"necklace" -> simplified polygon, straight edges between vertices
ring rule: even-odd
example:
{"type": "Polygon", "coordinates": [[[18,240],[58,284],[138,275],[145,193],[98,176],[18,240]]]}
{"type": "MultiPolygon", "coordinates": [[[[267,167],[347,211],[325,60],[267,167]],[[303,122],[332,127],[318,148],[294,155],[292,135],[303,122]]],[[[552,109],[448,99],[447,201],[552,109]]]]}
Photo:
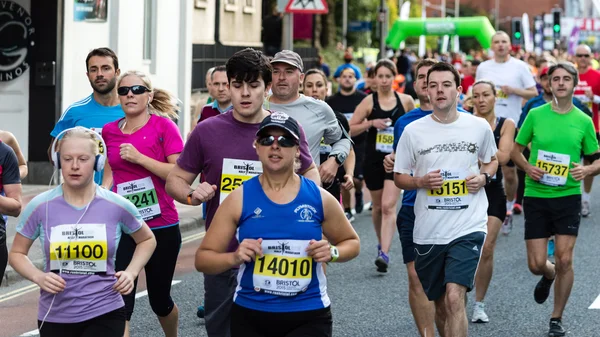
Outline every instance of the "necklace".
{"type": "Polygon", "coordinates": [[[569,111],[573,108],[573,103],[571,102],[566,110],[561,110],[559,106],[553,102],[552,105],[552,110],[558,113],[565,113],[569,111]]]}
{"type": "MultiPolygon", "coordinates": [[[[140,125],[133,127],[129,133],[131,134],[132,133],[138,129],[144,126],[148,121],[150,117],[150,114],[148,114],[147,117],[144,122],[143,121],[140,125]]],[[[123,133],[125,129],[127,124],[127,120],[125,118],[125,121],[123,125],[121,126],[121,130],[123,133]]]]}
{"type": "MultiPolygon", "coordinates": [[[[442,122],[442,118],[441,120],[434,112],[432,112],[432,116],[439,122],[443,124],[444,124],[448,123],[448,121],[449,115],[447,115],[445,119],[442,122]]],[[[449,123],[453,122],[454,122],[455,119],[454,119],[449,123]]],[[[458,117],[458,114],[455,116],[458,117]]]]}

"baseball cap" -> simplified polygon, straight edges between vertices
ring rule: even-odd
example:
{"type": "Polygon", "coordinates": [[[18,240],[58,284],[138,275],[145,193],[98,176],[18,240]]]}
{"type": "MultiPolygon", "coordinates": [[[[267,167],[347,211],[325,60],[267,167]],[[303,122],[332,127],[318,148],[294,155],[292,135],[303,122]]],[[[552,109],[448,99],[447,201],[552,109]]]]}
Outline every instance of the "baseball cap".
{"type": "Polygon", "coordinates": [[[284,130],[293,136],[297,140],[299,140],[299,126],[296,120],[286,114],[282,112],[273,112],[262,121],[256,134],[257,136],[265,129],[271,127],[276,127],[284,130]]]}
{"type": "Polygon", "coordinates": [[[272,64],[277,63],[284,63],[288,64],[297,68],[303,73],[303,62],[301,57],[296,53],[292,51],[288,50],[283,50],[277,53],[276,53],[270,63],[272,64]]]}
{"type": "Polygon", "coordinates": [[[540,71],[539,76],[540,77],[547,75],[549,70],[549,67],[545,67],[540,71]]]}

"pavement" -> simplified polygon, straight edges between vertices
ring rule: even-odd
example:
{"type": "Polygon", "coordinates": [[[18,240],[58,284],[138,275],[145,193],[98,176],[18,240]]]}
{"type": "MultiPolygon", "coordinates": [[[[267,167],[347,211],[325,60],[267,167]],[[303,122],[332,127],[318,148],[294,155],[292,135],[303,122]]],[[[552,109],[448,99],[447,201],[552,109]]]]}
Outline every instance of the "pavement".
{"type": "MultiPolygon", "coordinates": [[[[378,273],[374,264],[377,242],[371,221],[371,212],[367,210],[357,216],[353,225],[361,239],[361,254],[355,259],[346,263],[334,263],[329,265],[327,272],[328,285],[327,290],[332,302],[333,325],[333,337],[378,337],[383,336],[414,337],[418,336],[408,302],[408,288],[406,268],[402,263],[401,249],[397,233],[390,253],[391,263],[388,274],[378,273]]],[[[500,235],[496,246],[494,275],[486,299],[486,311],[490,318],[490,324],[469,324],[469,336],[480,337],[546,337],[554,298],[552,293],[545,304],[536,304],[533,298],[533,291],[539,279],[528,271],[524,238],[523,215],[515,216],[513,232],[509,236],[500,235]]],[[[571,337],[600,337],[600,271],[598,260],[600,253],[600,186],[594,186],[592,197],[592,216],[583,219],[574,254],[575,283],[563,317],[565,327],[571,337]]],[[[203,229],[197,228],[182,234],[184,241],[177,265],[171,294],[179,309],[180,337],[207,337],[203,320],[196,317],[196,309],[203,299],[203,276],[194,270],[194,255],[203,235],[203,229]]],[[[0,337],[37,336],[36,319],[39,290],[28,281],[21,281],[6,288],[0,288],[0,337]]],[[[136,337],[160,337],[164,335],[156,318],[150,308],[142,279],[131,325],[131,336],[136,337]]],[[[472,313],[474,291],[469,294],[468,318],[472,313]]]]}
{"type": "MultiPolygon", "coordinates": [[[[202,206],[191,206],[175,202],[180,218],[180,229],[182,233],[204,228],[205,221],[202,218],[202,206]]],[[[22,197],[23,209],[36,196],[57,186],[39,185],[23,185],[22,197]]],[[[34,265],[41,269],[43,266],[43,257],[40,243],[37,239],[30,249],[29,256],[34,265]]],[[[1,281],[1,286],[5,287],[16,283],[22,279],[21,275],[15,272],[9,264],[4,277],[1,281]]],[[[16,232],[16,227],[21,217],[14,218],[9,216],[7,226],[7,244],[9,252],[16,232]]]]}

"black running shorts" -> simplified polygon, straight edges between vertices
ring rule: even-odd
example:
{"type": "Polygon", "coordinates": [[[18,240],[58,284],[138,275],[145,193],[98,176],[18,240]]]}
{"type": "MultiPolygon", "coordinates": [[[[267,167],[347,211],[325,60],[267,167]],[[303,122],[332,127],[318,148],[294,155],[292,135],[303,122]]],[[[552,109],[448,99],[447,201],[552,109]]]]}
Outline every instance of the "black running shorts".
{"type": "Polygon", "coordinates": [[[420,281],[427,296],[430,301],[435,301],[445,294],[447,283],[453,283],[465,286],[469,292],[474,286],[475,273],[477,269],[485,239],[485,233],[481,232],[474,232],[458,238],[445,245],[425,245],[415,244],[415,268],[420,281]]]}
{"type": "Polygon", "coordinates": [[[552,198],[524,197],[524,204],[523,204],[525,220],[525,240],[547,238],[553,235],[570,235],[577,236],[581,218],[581,194],[562,197],[552,198]]]}

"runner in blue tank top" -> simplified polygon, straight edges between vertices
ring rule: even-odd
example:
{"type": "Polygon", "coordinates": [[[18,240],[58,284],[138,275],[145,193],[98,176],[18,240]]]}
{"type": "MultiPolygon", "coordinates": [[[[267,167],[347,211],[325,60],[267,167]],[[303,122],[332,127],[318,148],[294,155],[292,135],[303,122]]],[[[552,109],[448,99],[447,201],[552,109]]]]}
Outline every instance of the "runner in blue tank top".
{"type": "Polygon", "coordinates": [[[264,173],[247,181],[228,196],[219,208],[207,233],[196,255],[196,269],[207,274],[217,274],[235,267],[239,266],[238,282],[231,314],[231,336],[332,336],[332,319],[325,275],[322,263],[347,261],[357,256],[360,249],[359,238],[346,218],[337,200],[326,191],[312,182],[294,173],[294,167],[299,155],[299,127],[296,121],[284,113],[274,113],[261,122],[255,145],[264,173]],[[235,234],[240,244],[235,253],[227,253],[228,243],[235,234]],[[322,240],[324,234],[330,241],[322,240]]]}

